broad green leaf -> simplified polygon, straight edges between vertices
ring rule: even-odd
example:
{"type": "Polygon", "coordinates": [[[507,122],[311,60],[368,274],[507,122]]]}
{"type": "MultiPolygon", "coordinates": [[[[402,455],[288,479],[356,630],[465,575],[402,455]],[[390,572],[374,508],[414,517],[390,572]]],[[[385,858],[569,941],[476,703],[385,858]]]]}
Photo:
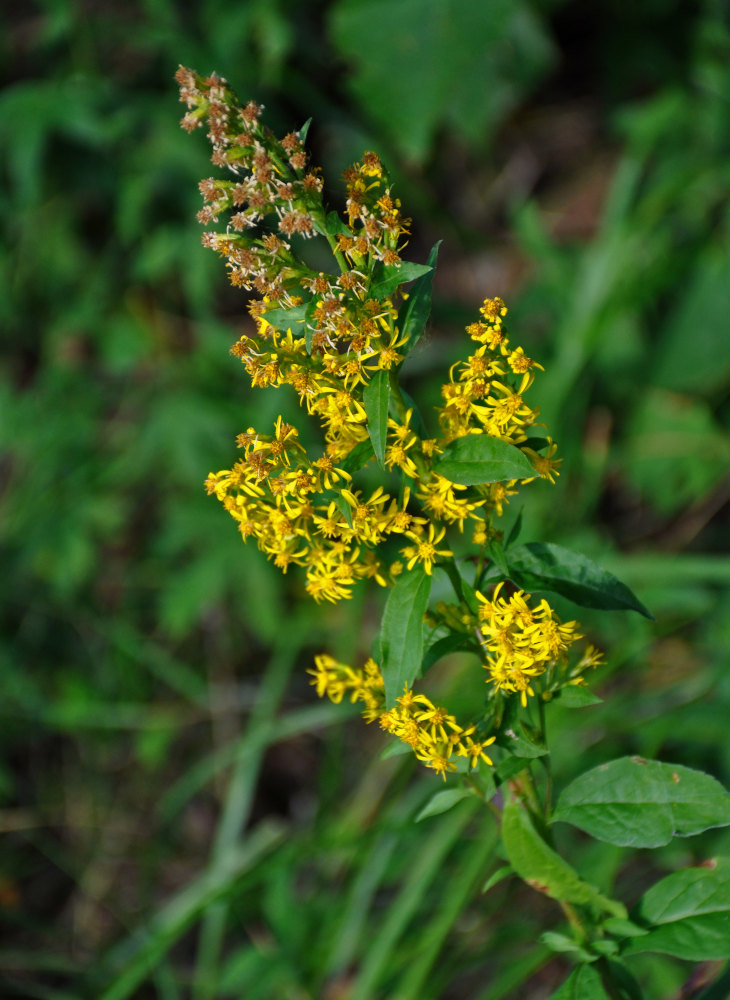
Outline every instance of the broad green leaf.
{"type": "Polygon", "coordinates": [[[401,335],[407,338],[405,344],[399,349],[405,358],[417,342],[423,331],[430,315],[433,277],[435,271],[440,241],[433,246],[428,258],[427,265],[430,269],[417,280],[408,297],[399,310],[398,323],[401,335]]]}
{"type": "Polygon", "coordinates": [[[433,472],[445,477],[454,483],[468,486],[526,478],[535,476],[535,469],[526,457],[516,446],[486,434],[469,434],[451,442],[444,450],[433,468],[433,472]]]}
{"type": "Polygon", "coordinates": [[[420,669],[423,653],[423,618],[428,606],[431,584],[431,578],[421,566],[415,566],[412,570],[404,572],[397,580],[387,600],[382,621],[381,638],[382,671],[385,683],[386,707],[391,708],[402,693],[405,685],[411,686],[420,669]]]}
{"type": "Polygon", "coordinates": [[[597,696],[586,687],[578,685],[569,685],[561,690],[556,697],[561,706],[570,707],[584,707],[601,703],[602,699],[597,696]]]}
{"type": "Polygon", "coordinates": [[[661,952],[692,961],[719,960],[730,958],[730,858],[720,858],[705,867],[687,869],[670,874],[646,892],[632,913],[633,918],[649,925],[649,933],[631,941],[625,949],[624,954],[643,952],[661,952]]]}
{"type": "Polygon", "coordinates": [[[625,584],[584,555],[551,543],[528,543],[511,549],[506,554],[511,579],[519,586],[528,591],[548,591],[560,594],[581,606],[605,610],[634,610],[653,621],[652,615],[625,584]]]}
{"type": "Polygon", "coordinates": [[[467,788],[460,787],[441,790],[433,795],[420,811],[415,818],[415,822],[419,822],[426,818],[446,812],[463,799],[474,795],[473,790],[467,788]]]}
{"type": "Polygon", "coordinates": [[[380,466],[384,469],[384,457],[386,442],[390,389],[387,371],[381,369],[377,372],[363,390],[363,402],[367,418],[367,428],[374,453],[380,466]]]}
{"type": "Polygon", "coordinates": [[[577,967],[559,989],[550,996],[548,1000],[609,1000],[608,995],[605,991],[599,973],[590,965],[583,964],[577,967]]]}
{"type": "Polygon", "coordinates": [[[403,261],[401,264],[385,265],[376,274],[369,290],[370,296],[377,300],[381,300],[392,294],[401,285],[433,272],[434,267],[407,261],[403,261]]]}
{"type": "Polygon", "coordinates": [[[591,905],[620,917],[627,917],[625,907],[621,903],[605,896],[596,888],[582,879],[572,866],[548,845],[536,830],[529,814],[523,805],[514,799],[510,799],[504,807],[502,822],[502,836],[508,860],[520,877],[536,890],[552,898],[581,905],[591,905]]]}
{"type": "Polygon", "coordinates": [[[292,329],[293,334],[297,335],[296,324],[302,323],[305,319],[310,303],[303,303],[291,308],[275,308],[267,311],[262,314],[263,318],[274,327],[280,330],[292,329]]]}
{"type": "Polygon", "coordinates": [[[636,757],[626,757],[599,766],[578,777],[563,791],[553,815],[553,821],[567,822],[604,841],[620,846],[653,848],[667,844],[675,836],[692,836],[710,828],[730,825],[730,795],[716,779],[704,773],[678,765],[672,765],[636,757]]]}

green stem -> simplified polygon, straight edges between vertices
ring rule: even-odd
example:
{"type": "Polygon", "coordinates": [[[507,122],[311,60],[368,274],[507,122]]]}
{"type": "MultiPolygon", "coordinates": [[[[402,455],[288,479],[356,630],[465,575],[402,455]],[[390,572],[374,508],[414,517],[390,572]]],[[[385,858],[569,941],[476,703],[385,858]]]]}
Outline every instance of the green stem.
{"type": "MultiPolygon", "coordinates": [[[[549,753],[539,759],[545,771],[546,777],[544,812],[545,823],[549,822],[552,809],[552,773],[549,753]]],[[[545,704],[541,698],[538,700],[538,706],[540,726],[540,738],[546,745],[547,743],[545,704]]]]}
{"type": "Polygon", "coordinates": [[[570,903],[564,901],[556,900],[561,908],[566,918],[570,924],[580,944],[586,943],[589,939],[588,933],[575,907],[570,903]]]}
{"type": "Polygon", "coordinates": [[[464,778],[465,782],[473,789],[475,793],[484,803],[498,822],[501,820],[501,812],[491,798],[487,799],[486,795],[475,780],[469,775],[465,775],[464,778]]]}

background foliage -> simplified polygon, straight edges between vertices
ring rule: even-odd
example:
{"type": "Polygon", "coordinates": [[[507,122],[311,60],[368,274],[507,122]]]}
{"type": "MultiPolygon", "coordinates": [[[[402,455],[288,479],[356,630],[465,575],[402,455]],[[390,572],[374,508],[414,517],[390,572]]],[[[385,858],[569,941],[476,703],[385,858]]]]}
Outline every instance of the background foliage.
{"type": "MultiPolygon", "coordinates": [[[[430,334],[409,363],[414,396],[432,406],[444,368],[460,354],[459,333],[485,294],[505,296],[519,341],[546,366],[538,400],[566,459],[558,487],[536,489],[524,512],[523,536],[578,547],[624,578],[657,616],[656,624],[616,614],[580,615],[609,656],[598,685],[603,705],[552,714],[556,771],[566,785],[576,769],[631,752],[704,769],[730,785],[728,644],[729,350],[730,33],[720,3],[507,0],[469,7],[451,0],[247,0],[238,4],[149,0],[127,5],[43,0],[2,15],[0,212],[10,252],[1,261],[2,563],[0,848],[0,976],[5,997],[380,998],[543,997],[565,977],[565,965],[533,942],[558,916],[550,901],[525,891],[504,908],[512,883],[477,891],[495,866],[493,821],[465,801],[441,818],[412,821],[436,787],[402,758],[379,759],[381,739],[335,706],[317,704],[303,674],[314,649],[326,647],[345,660],[367,655],[381,605],[377,593],[324,612],[302,601],[301,579],[279,577],[259,553],[239,544],[224,512],[200,488],[207,471],[228,465],[236,432],[274,417],[279,399],[250,394],[227,349],[248,323],[242,298],[199,242],[197,181],[211,173],[203,138],[182,133],[173,74],[179,62],[225,75],[242,95],[264,101],[271,126],[284,132],[313,117],[310,142],[337,201],[340,171],[369,147],[386,159],[414,224],[410,257],[423,262],[432,242],[444,237],[430,334]]],[[[574,837],[575,862],[631,903],[656,876],[636,856],[574,837]]],[[[658,956],[637,956],[635,968],[651,997],[677,996],[689,967],[658,956]]],[[[727,832],[672,844],[661,852],[662,874],[730,848],[727,832]]],[[[458,657],[440,683],[458,688],[458,657]]]]}

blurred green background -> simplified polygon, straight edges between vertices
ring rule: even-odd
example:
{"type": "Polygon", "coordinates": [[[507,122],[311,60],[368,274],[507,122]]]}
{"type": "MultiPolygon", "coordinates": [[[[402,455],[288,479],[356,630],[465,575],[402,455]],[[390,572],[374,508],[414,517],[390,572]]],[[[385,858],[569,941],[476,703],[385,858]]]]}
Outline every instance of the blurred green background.
{"type": "MultiPolygon", "coordinates": [[[[504,881],[484,897],[478,889],[495,863],[493,822],[466,804],[435,820],[412,821],[438,785],[403,758],[379,759],[384,741],[343,707],[318,704],[303,672],[317,650],[356,660],[369,654],[383,595],[363,593],[333,610],[307,604],[298,574],[283,578],[237,535],[227,515],[201,488],[207,473],[230,464],[236,432],[273,420],[281,403],[274,392],[253,394],[227,348],[247,327],[245,299],[228,285],[217,257],[200,247],[198,180],[212,173],[203,134],[183,134],[173,75],[179,63],[225,75],[241,96],[264,102],[269,125],[282,134],[313,117],[309,144],[337,203],[341,171],[369,147],[386,159],[414,226],[408,256],[422,262],[434,240],[444,238],[429,335],[408,366],[408,386],[426,409],[435,404],[445,368],[467,350],[461,331],[487,294],[507,298],[514,339],[547,368],[532,390],[565,458],[560,484],[526,490],[523,540],[551,540],[582,550],[625,579],[656,615],[656,624],[613,613],[579,615],[609,661],[597,680],[604,705],[551,717],[559,783],[600,760],[636,752],[705,769],[730,785],[729,553],[730,226],[730,38],[726,7],[717,1],[503,0],[471,5],[455,0],[205,0],[37,1],[1,13],[0,206],[6,251],[0,262],[2,577],[0,741],[0,981],[3,997],[295,1000],[489,1000],[546,997],[569,967],[533,942],[559,915],[550,902],[504,881]]],[[[578,864],[632,903],[657,874],[652,861],[558,831],[578,864]]],[[[688,967],[657,956],[634,964],[651,998],[677,996],[688,967]]],[[[659,855],[663,872],[730,848],[723,831],[672,845],[659,855]]],[[[437,682],[446,696],[464,666],[457,657],[437,682]]]]}

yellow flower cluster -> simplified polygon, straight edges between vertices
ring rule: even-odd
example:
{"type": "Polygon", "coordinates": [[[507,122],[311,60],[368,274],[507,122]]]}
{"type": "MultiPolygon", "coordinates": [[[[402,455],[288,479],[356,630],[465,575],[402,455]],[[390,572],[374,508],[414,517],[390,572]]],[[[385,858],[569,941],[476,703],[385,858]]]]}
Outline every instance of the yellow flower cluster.
{"type": "MultiPolygon", "coordinates": [[[[230,349],[247,371],[252,387],[291,387],[301,404],[320,424],[323,441],[317,454],[308,454],[295,427],[278,417],[271,435],[250,427],[236,439],[241,455],[231,468],[209,473],[205,486],[234,518],[244,542],[251,538],[284,574],[291,565],[304,568],[307,592],[318,602],[351,598],[353,585],[365,578],[391,588],[401,573],[418,568],[429,576],[438,562],[454,565],[446,529],[474,525],[473,540],[483,553],[496,534],[491,525],[519,486],[539,476],[553,482],[560,463],[552,440],[529,438],[540,414],[524,398],[540,365],[511,343],[503,324],[508,309],[500,298],[485,298],[478,321],[466,327],[474,352],[451,367],[437,413],[438,435],[428,438],[421,419],[399,389],[397,371],[418,332],[408,328],[408,296],[401,287],[429,270],[400,259],[411,221],[404,218],[380,159],[371,151],[346,171],[346,218],[324,208],[320,170],[308,167],[304,129],[277,139],[260,121],[261,108],[253,102],[241,106],[224,79],[179,68],[180,97],[188,109],[181,123],[188,132],[207,123],[213,165],[229,170],[234,179],[207,178],[199,186],[205,203],[197,218],[206,226],[225,218],[225,231],[205,231],[202,242],[224,258],[231,283],[260,296],[249,307],[255,327],[230,349]],[[518,447],[535,473],[524,479],[464,485],[445,476],[452,443],[477,434],[518,447]],[[327,241],[337,273],[314,271],[299,253],[299,241],[316,237],[327,241]],[[381,485],[369,494],[358,488],[353,477],[378,458],[393,480],[392,495],[381,485]]],[[[483,646],[492,693],[519,694],[524,706],[535,678],[548,675],[540,690],[549,697],[554,673],[565,683],[581,683],[581,671],[599,660],[590,650],[575,668],[568,667],[566,651],[577,638],[575,621],[562,624],[544,599],[533,609],[521,591],[505,600],[499,584],[491,598],[480,596],[479,619],[463,604],[429,617],[483,646]]],[[[476,723],[461,727],[447,710],[408,689],[386,710],[383,677],[374,660],[358,671],[321,655],[313,672],[318,694],[363,702],[365,717],[405,742],[425,765],[446,777],[459,757],[492,763],[484,751],[495,739],[475,739],[476,723]]]]}
{"type": "Polygon", "coordinates": [[[487,655],[485,667],[496,690],[519,694],[523,706],[527,705],[527,696],[536,694],[531,685],[534,679],[547,673],[545,689],[549,691],[553,680],[558,678],[561,687],[564,683],[583,684],[583,672],[590,667],[595,667],[600,661],[600,654],[590,646],[574,669],[569,668],[566,654],[571,645],[583,636],[577,632],[578,622],[574,621],[563,623],[543,597],[535,607],[529,606],[530,595],[519,590],[507,599],[501,596],[503,582],[497,585],[490,599],[477,592],[479,603],[479,626],[477,633],[480,643],[487,655]]]}
{"type": "Polygon", "coordinates": [[[336,703],[340,703],[347,694],[351,702],[363,702],[363,716],[367,722],[378,721],[382,729],[395,736],[412,749],[417,759],[446,779],[446,775],[458,769],[453,756],[466,758],[468,765],[474,768],[482,761],[490,765],[494,763],[485,751],[495,740],[494,736],[484,739],[473,739],[477,729],[476,724],[461,726],[445,707],[436,705],[424,694],[416,694],[407,686],[393,708],[385,710],[384,686],[380,669],[372,658],[359,670],[340,663],[330,656],[323,654],[315,657],[315,668],[308,671],[319,696],[326,696],[336,703]]]}
{"type": "MultiPolygon", "coordinates": [[[[384,464],[413,483],[400,488],[398,501],[379,488],[369,496],[352,487],[352,474],[373,460],[363,394],[376,372],[392,372],[403,360],[404,337],[397,321],[399,250],[408,230],[380,159],[372,152],[346,171],[348,223],[324,209],[320,173],[308,169],[300,132],[277,140],[260,122],[261,108],[251,102],[241,107],[223,79],[180,68],[177,76],[188,111],[181,124],[190,131],[207,120],[214,164],[234,172],[236,180],[208,179],[200,184],[206,205],[199,215],[201,223],[215,222],[228,211],[233,213],[224,233],[206,232],[202,242],[225,257],[231,282],[263,296],[250,307],[256,323],[256,336],[243,335],[231,350],[244,366],[254,387],[291,385],[302,404],[322,425],[325,449],[318,457],[308,457],[295,428],[278,418],[273,436],[250,429],[237,437],[244,456],[229,469],[211,472],[205,484],[235,519],[244,540],[251,537],[284,573],[291,564],[306,568],[306,590],[316,601],[350,598],[354,583],[366,577],[388,587],[402,570],[420,563],[430,575],[435,560],[452,556],[445,539],[446,527],[501,511],[517,482],[464,487],[431,469],[453,439],[481,432],[519,445],[538,415],[522,399],[538,366],[519,348],[511,349],[502,324],[507,311],[501,299],[485,299],[481,320],[467,329],[479,346],[470,358],[452,368],[438,413],[441,436],[424,440],[412,427],[413,409],[407,407],[394,378],[390,382],[392,416],[387,423],[384,464]],[[326,237],[339,267],[339,275],[313,272],[292,250],[292,235],[326,237]],[[407,543],[386,560],[376,551],[384,540],[399,533],[407,543]],[[422,509],[408,511],[411,497],[422,509]]],[[[557,467],[552,446],[547,458],[524,446],[537,474],[551,477],[557,467]]]]}

